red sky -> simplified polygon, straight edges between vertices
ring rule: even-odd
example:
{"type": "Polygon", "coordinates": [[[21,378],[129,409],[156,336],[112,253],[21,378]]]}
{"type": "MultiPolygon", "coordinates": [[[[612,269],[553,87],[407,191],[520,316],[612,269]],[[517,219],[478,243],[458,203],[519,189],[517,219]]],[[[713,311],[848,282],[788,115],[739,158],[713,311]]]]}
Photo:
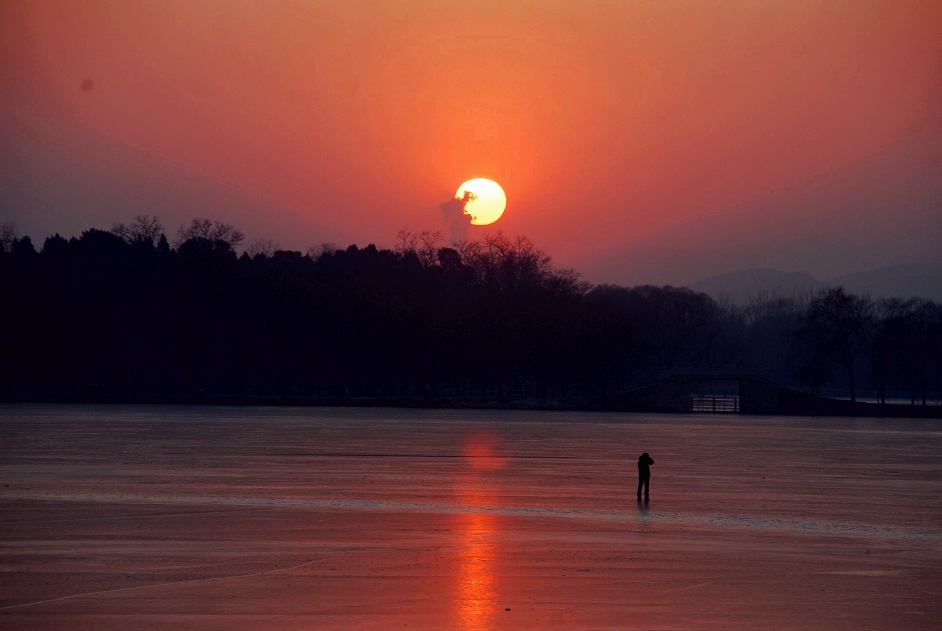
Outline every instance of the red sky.
{"type": "MultiPolygon", "coordinates": [[[[439,207],[466,178],[490,177],[507,190],[508,211],[491,229],[527,236],[562,263],[580,266],[620,252],[713,253],[710,274],[748,266],[810,271],[822,278],[885,264],[942,260],[942,5],[933,1],[576,1],[252,1],[0,0],[0,220],[12,220],[38,244],[55,231],[67,236],[146,213],[159,215],[171,233],[195,216],[211,216],[300,251],[323,241],[391,246],[399,229],[446,231],[439,207]]],[[[654,282],[689,282],[690,269],[654,282]]]]}

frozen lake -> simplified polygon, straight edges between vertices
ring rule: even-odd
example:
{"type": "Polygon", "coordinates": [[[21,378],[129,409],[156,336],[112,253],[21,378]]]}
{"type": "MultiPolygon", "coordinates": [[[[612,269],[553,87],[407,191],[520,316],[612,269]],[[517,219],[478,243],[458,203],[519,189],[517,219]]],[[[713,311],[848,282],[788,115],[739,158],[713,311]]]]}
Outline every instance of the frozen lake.
{"type": "Polygon", "coordinates": [[[0,415],[0,629],[859,629],[939,629],[942,611],[942,422],[904,419],[782,418],[384,409],[128,407],[1,405],[0,415]],[[645,450],[653,457],[650,503],[636,502],[637,458],[645,450]]]}

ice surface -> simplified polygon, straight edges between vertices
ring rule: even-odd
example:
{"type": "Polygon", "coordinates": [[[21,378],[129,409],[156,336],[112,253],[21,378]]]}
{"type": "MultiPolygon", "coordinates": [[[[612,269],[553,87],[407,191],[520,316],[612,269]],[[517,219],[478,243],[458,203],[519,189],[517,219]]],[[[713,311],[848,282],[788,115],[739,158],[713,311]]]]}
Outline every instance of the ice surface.
{"type": "Polygon", "coordinates": [[[531,412],[0,405],[0,629],[859,629],[939,629],[942,609],[942,423],[922,420],[640,415],[531,412]],[[653,455],[650,503],[636,502],[637,458],[643,450],[653,455]]]}

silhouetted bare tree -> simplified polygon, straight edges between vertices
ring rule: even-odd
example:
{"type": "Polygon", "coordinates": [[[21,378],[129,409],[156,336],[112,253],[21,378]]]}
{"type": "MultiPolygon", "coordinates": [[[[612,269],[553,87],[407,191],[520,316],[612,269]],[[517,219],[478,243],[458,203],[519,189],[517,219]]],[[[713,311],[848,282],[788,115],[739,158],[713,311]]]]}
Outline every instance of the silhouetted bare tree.
{"type": "Polygon", "coordinates": [[[856,402],[856,385],[855,368],[858,357],[871,336],[874,308],[873,302],[869,299],[846,293],[842,287],[821,290],[809,305],[802,327],[798,330],[798,336],[803,342],[844,368],[847,372],[850,400],[856,402]]]}
{"type": "Polygon", "coordinates": [[[437,231],[430,231],[426,230],[419,234],[419,247],[416,253],[423,266],[428,267],[438,263],[437,253],[441,249],[444,238],[441,232],[437,231]]]}
{"type": "Polygon", "coordinates": [[[0,226],[0,252],[11,253],[14,245],[20,238],[20,233],[15,223],[11,221],[5,221],[0,226]]]}
{"type": "Polygon", "coordinates": [[[203,239],[213,242],[225,242],[233,251],[244,241],[245,236],[242,232],[231,225],[219,221],[206,218],[194,218],[189,227],[181,227],[177,233],[177,240],[175,244],[178,247],[188,240],[195,239],[203,239]]]}
{"type": "Polygon", "coordinates": [[[252,240],[245,249],[245,253],[252,259],[260,255],[267,258],[271,258],[281,247],[279,243],[269,238],[263,238],[259,237],[252,240]]]}
{"type": "Polygon", "coordinates": [[[158,216],[154,215],[145,215],[141,214],[136,216],[130,224],[116,223],[112,225],[111,233],[121,238],[128,243],[146,243],[156,247],[162,236],[164,236],[164,227],[161,223],[158,216]]]}
{"type": "Polygon", "coordinates": [[[892,323],[894,351],[893,366],[909,391],[911,403],[915,404],[918,399],[925,405],[927,398],[927,370],[932,351],[932,325],[935,314],[933,303],[918,298],[901,301],[901,305],[896,313],[892,323]]]}
{"type": "Polygon", "coordinates": [[[928,302],[925,308],[927,324],[928,351],[934,360],[939,383],[939,388],[940,398],[942,398],[942,305],[934,302],[928,302]]]}

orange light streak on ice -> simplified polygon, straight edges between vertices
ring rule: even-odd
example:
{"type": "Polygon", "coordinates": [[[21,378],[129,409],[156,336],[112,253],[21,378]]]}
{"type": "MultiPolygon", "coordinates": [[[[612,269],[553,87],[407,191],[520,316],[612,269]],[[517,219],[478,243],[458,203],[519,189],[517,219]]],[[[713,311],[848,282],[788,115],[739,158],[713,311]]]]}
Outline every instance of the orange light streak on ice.
{"type": "Polygon", "coordinates": [[[492,619],[499,607],[496,575],[494,565],[497,553],[496,526],[496,516],[488,511],[487,507],[495,505],[499,500],[487,487],[494,482],[488,475],[506,465],[506,458],[501,457],[497,451],[498,437],[495,433],[474,433],[466,438],[462,451],[469,471],[459,477],[455,500],[468,508],[467,512],[458,513],[456,529],[458,537],[456,548],[458,566],[455,581],[455,606],[457,622],[460,628],[470,631],[479,631],[491,628],[492,619]]]}
{"type": "Polygon", "coordinates": [[[460,628],[477,631],[490,628],[491,619],[497,608],[496,599],[495,578],[493,568],[495,554],[494,527],[494,515],[484,512],[459,514],[458,574],[456,578],[456,590],[455,601],[460,628]]]}

